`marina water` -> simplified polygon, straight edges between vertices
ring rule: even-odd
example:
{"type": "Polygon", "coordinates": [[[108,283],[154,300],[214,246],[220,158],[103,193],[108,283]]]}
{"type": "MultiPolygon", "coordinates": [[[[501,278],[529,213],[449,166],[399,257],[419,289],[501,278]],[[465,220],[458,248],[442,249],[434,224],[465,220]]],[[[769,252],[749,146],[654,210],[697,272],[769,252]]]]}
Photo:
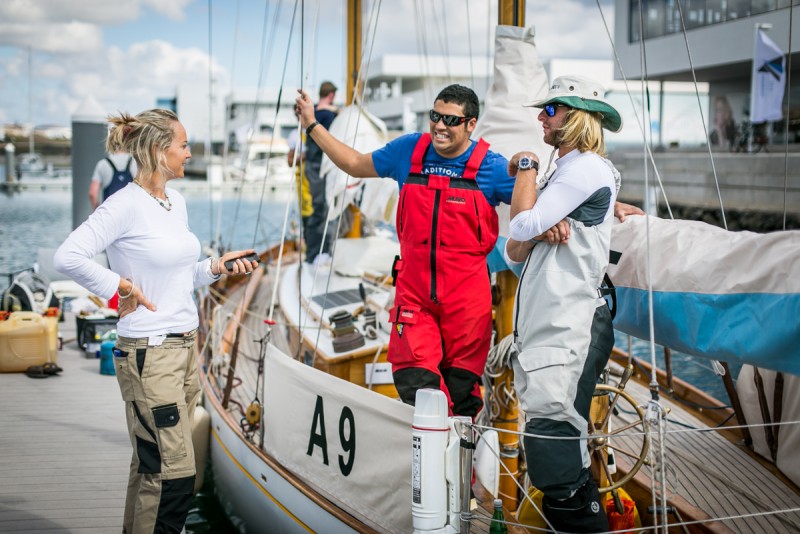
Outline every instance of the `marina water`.
{"type": "MultiPolygon", "coordinates": [[[[277,242],[281,233],[286,202],[289,198],[289,191],[266,192],[263,197],[258,187],[242,191],[215,192],[213,197],[206,189],[193,189],[181,193],[186,197],[190,228],[206,246],[218,233],[226,249],[255,248],[259,250],[277,242]],[[255,222],[260,213],[261,222],[256,230],[255,222]]],[[[55,249],[71,231],[71,191],[27,191],[0,196],[0,274],[5,275],[29,268],[35,263],[38,249],[55,249]]],[[[206,475],[207,483],[195,499],[187,524],[187,532],[198,534],[227,531],[231,528],[213,495],[213,483],[208,469],[206,475]]],[[[672,358],[674,374],[724,402],[729,402],[721,378],[714,375],[709,361],[673,351],[672,358]]],[[[633,338],[631,342],[631,351],[636,357],[650,362],[649,343],[633,338]]],[[[624,350],[628,350],[628,335],[616,332],[616,344],[624,350]]],[[[659,367],[664,368],[663,349],[657,346],[656,353],[659,367]]],[[[9,284],[9,276],[0,276],[0,291],[9,284]]],[[[731,370],[735,380],[740,366],[731,363],[731,370]]]]}

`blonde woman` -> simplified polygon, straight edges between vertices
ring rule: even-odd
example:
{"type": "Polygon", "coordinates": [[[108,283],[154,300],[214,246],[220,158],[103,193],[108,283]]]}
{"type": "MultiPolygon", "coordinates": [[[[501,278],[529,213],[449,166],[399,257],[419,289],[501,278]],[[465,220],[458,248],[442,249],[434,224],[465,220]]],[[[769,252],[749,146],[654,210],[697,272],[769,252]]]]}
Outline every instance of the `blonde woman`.
{"type": "Polygon", "coordinates": [[[201,245],[189,228],[185,199],[166,183],[184,176],[184,166],[191,156],[185,130],[173,112],[156,108],[133,116],[124,113],[111,117],[107,148],[119,147],[135,159],[138,170],[134,181],[107,199],[57,250],[54,260],[57,269],[103,299],[119,294],[118,342],[114,350],[116,372],[126,409],[126,416],[133,452],[122,531],[128,533],[181,532],[191,503],[195,476],[195,465],[191,434],[191,422],[200,391],[195,362],[195,342],[199,316],[192,295],[195,288],[211,283],[222,275],[250,273],[258,262],[241,259],[251,251],[229,252],[221,257],[199,260],[201,245]],[[91,259],[106,250],[110,268],[102,267],[91,259]],[[234,260],[229,270],[223,262],[234,260]]]}
{"type": "MultiPolygon", "coordinates": [[[[510,237],[505,254],[511,263],[525,262],[517,293],[514,331],[518,354],[512,358],[516,387],[526,418],[525,451],[532,485],[544,492],[543,513],[555,531],[600,532],[609,530],[596,484],[590,474],[586,438],[590,405],[596,382],[607,362],[614,342],[610,311],[599,292],[609,259],[610,238],[620,175],[606,158],[602,128],[617,132],[621,127],[620,114],[603,99],[603,88],[593,81],[574,76],[556,78],[545,99],[527,105],[542,108],[538,118],[543,124],[545,142],[555,148],[557,168],[537,190],[538,158],[531,152],[520,152],[509,161],[509,174],[517,176],[511,203],[510,237]],[[553,226],[559,234],[552,244],[533,240],[553,226]]],[[[642,212],[630,206],[623,206],[628,215],[642,212]]]]}

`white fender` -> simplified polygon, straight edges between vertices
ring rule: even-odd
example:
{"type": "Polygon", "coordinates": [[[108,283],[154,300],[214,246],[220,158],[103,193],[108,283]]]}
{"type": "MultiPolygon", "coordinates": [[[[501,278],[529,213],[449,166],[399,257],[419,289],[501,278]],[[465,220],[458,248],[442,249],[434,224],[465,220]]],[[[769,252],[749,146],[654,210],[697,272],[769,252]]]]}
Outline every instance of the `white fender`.
{"type": "Polygon", "coordinates": [[[196,478],[193,492],[196,494],[202,486],[204,479],[204,473],[208,455],[210,432],[210,414],[205,410],[203,406],[198,404],[194,412],[194,416],[192,422],[192,439],[195,457],[196,473],[196,478]]]}
{"type": "Polygon", "coordinates": [[[447,486],[445,467],[445,453],[448,442],[449,428],[447,398],[442,391],[430,389],[421,389],[416,392],[415,410],[413,419],[412,446],[412,520],[415,533],[434,532],[445,527],[448,519],[447,486]]]}
{"type": "Polygon", "coordinates": [[[481,436],[476,446],[474,461],[474,466],[477,480],[491,493],[493,497],[497,498],[499,493],[500,461],[499,436],[497,430],[487,430],[481,436]]]}

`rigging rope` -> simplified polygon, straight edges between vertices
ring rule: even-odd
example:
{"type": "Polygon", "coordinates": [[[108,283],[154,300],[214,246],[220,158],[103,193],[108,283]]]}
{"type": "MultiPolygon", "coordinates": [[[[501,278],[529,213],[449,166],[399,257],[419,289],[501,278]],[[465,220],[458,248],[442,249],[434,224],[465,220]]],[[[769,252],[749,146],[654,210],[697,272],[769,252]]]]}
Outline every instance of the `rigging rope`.
{"type": "MultiPolygon", "coordinates": [[[[364,114],[363,106],[363,92],[365,88],[362,80],[368,80],[368,71],[374,47],[375,37],[377,33],[377,26],[381,5],[381,0],[373,3],[367,27],[367,35],[372,35],[369,46],[362,52],[355,87],[361,89],[361,95],[357,90],[353,92],[351,105],[358,105],[359,109],[353,134],[353,143],[356,144],[361,118],[364,114]]],[[[334,241],[331,250],[331,265],[326,278],[326,285],[323,302],[320,307],[324,310],[328,299],[331,277],[333,270],[333,265],[336,255],[336,241],[334,241]]],[[[316,360],[321,329],[318,329],[314,345],[314,352],[312,358],[312,367],[316,360]]],[[[345,179],[345,186],[342,192],[342,204],[351,178],[348,174],[345,179]]],[[[315,287],[319,266],[317,264],[312,282],[311,291],[312,296],[315,287]]],[[[343,217],[340,215],[337,221],[335,237],[339,235],[343,217]]],[[[322,243],[324,243],[327,237],[328,224],[325,224],[323,231],[322,243]]],[[[326,221],[330,219],[330,214],[335,204],[331,202],[328,207],[328,214],[326,214],[326,221]]],[[[318,320],[323,324],[323,317],[318,320]]],[[[321,243],[320,252],[323,246],[321,243]]]]}
{"type": "Polygon", "coordinates": [[[469,5],[469,0],[465,0],[466,13],[467,25],[467,36],[469,57],[470,77],[471,83],[471,87],[475,87],[475,79],[473,63],[474,61],[472,50],[472,38],[471,23],[469,5]]]}
{"type": "MultiPolygon", "coordinates": [[[[696,98],[704,132],[708,131],[698,89],[695,69],[693,63],[691,51],[688,40],[681,0],[677,0],[677,4],[679,12],[682,31],[695,90],[696,98]]],[[[714,159],[711,148],[711,142],[706,143],[712,169],[714,180],[719,201],[722,220],[725,230],[729,230],[728,229],[720,187],[714,159]]]]}
{"type": "MultiPolygon", "coordinates": [[[[282,4],[279,2],[277,11],[274,12],[273,31],[268,33],[267,29],[269,21],[270,10],[269,9],[270,3],[268,0],[265,4],[264,18],[263,18],[258,77],[256,88],[250,125],[243,153],[242,174],[242,182],[244,183],[249,162],[249,152],[251,147],[253,134],[256,126],[264,76],[269,67],[271,57],[266,50],[271,49],[274,41],[275,27],[282,4]],[[269,43],[267,38],[269,34],[269,43]]],[[[243,186],[238,192],[237,199],[234,211],[234,215],[229,234],[230,236],[227,248],[232,250],[244,188],[243,186]]]]}
{"type": "Polygon", "coordinates": [[[209,215],[209,236],[214,236],[214,211],[213,192],[211,186],[211,169],[212,157],[213,135],[213,68],[212,37],[212,0],[207,0],[208,18],[208,107],[208,141],[206,157],[206,182],[208,187],[209,215]]]}
{"type": "MultiPolygon", "coordinates": [[[[222,177],[223,181],[227,179],[228,175],[228,164],[230,145],[230,140],[228,124],[230,113],[227,108],[224,115],[222,169],[222,177]]],[[[222,252],[221,235],[221,227],[223,208],[223,203],[221,200],[218,206],[216,222],[217,224],[215,232],[211,234],[212,238],[211,245],[218,247],[218,252],[222,252]]],[[[231,69],[230,79],[232,88],[235,84],[236,64],[236,56],[238,39],[234,37],[232,46],[231,69]]],[[[237,0],[234,21],[234,36],[237,36],[239,32],[240,0],[237,0]]]]}
{"type": "Polygon", "coordinates": [[[787,209],[788,181],[788,152],[790,112],[791,108],[791,83],[792,61],[793,54],[791,53],[791,49],[793,25],[793,18],[794,6],[792,5],[789,10],[789,24],[788,43],[787,47],[788,53],[788,68],[786,69],[787,77],[787,87],[786,91],[787,97],[787,115],[785,119],[784,136],[784,193],[783,198],[784,202],[783,211],[783,220],[782,229],[786,231],[787,209]]]}
{"type": "MultiPolygon", "coordinates": [[[[615,63],[620,72],[626,88],[626,92],[628,96],[636,119],[636,123],[639,127],[642,139],[646,139],[646,135],[639,118],[639,114],[629,87],[628,81],[623,68],[606,19],[599,0],[596,0],[596,4],[600,13],[606,33],[614,53],[615,63]]],[[[668,212],[670,219],[674,218],[659,172],[654,160],[652,152],[648,146],[647,153],[647,159],[652,164],[654,172],[664,199],[666,208],[668,212]]]]}

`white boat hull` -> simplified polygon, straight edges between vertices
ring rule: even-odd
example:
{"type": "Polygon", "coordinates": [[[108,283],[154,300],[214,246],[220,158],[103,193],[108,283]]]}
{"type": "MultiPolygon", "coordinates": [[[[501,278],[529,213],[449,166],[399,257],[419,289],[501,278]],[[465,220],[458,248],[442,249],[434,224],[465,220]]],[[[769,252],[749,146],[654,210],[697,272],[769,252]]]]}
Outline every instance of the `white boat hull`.
{"type": "Polygon", "coordinates": [[[205,405],[211,416],[211,433],[210,448],[212,467],[217,494],[225,512],[240,532],[249,534],[270,533],[305,533],[310,532],[351,533],[356,531],[307,495],[281,473],[273,468],[231,425],[231,419],[222,416],[217,400],[208,400],[205,405]]]}

